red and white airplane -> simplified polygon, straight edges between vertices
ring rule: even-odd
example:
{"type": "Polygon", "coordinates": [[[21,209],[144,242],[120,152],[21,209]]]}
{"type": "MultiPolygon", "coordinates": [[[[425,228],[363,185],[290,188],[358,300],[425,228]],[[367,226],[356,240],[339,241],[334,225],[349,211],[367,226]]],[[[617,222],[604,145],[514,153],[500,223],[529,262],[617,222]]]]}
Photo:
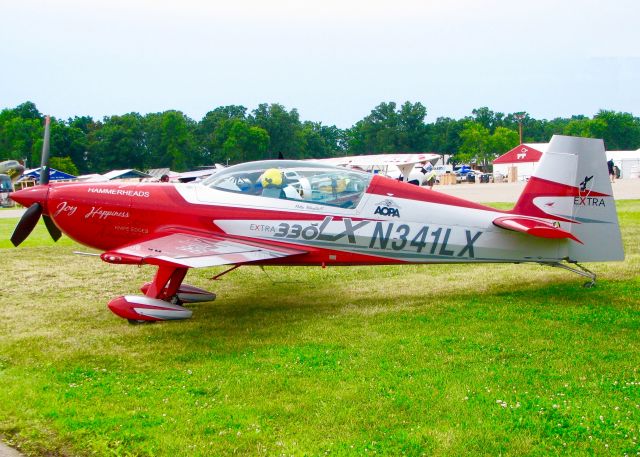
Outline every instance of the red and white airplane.
{"type": "MultiPolygon", "coordinates": [[[[190,268],[230,265],[229,271],[242,265],[365,265],[422,263],[532,263],[565,268],[589,278],[587,285],[594,285],[595,275],[577,262],[623,260],[624,254],[602,140],[555,136],[512,211],[502,211],[381,176],[320,163],[281,160],[244,163],[224,169],[201,183],[75,183],[49,184],[45,174],[40,185],[13,193],[12,198],[28,208],[11,238],[16,246],[25,240],[41,215],[55,240],[63,232],[78,242],[102,251],[101,260],[114,264],[153,265],[159,267],[152,281],[142,286],[143,295],[125,295],[111,300],[108,306],[114,313],[133,322],[184,319],[193,315],[182,303],[214,300],[215,294],[182,283],[190,268]]],[[[42,157],[45,166],[48,147],[46,138],[42,157]]]]}

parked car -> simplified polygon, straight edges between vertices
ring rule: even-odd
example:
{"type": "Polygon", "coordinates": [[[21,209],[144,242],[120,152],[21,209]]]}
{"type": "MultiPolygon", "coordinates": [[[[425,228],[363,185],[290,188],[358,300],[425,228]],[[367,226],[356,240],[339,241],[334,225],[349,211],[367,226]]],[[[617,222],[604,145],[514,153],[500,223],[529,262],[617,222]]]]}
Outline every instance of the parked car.
{"type": "Polygon", "coordinates": [[[466,180],[467,175],[473,171],[469,165],[461,165],[459,166],[454,167],[454,173],[456,174],[456,178],[457,182],[461,182],[465,180],[466,180]]]}
{"type": "Polygon", "coordinates": [[[502,173],[498,172],[493,172],[492,179],[493,177],[493,182],[500,183],[505,182],[507,177],[502,173]]]}
{"type": "Polygon", "coordinates": [[[13,190],[13,186],[10,177],[6,174],[0,174],[0,207],[10,207],[15,206],[13,202],[9,197],[13,190]]]}
{"type": "Polygon", "coordinates": [[[466,176],[466,178],[467,182],[474,183],[476,182],[476,179],[480,179],[480,183],[489,183],[491,178],[491,176],[489,173],[485,173],[474,170],[475,171],[469,172],[466,176]]]}

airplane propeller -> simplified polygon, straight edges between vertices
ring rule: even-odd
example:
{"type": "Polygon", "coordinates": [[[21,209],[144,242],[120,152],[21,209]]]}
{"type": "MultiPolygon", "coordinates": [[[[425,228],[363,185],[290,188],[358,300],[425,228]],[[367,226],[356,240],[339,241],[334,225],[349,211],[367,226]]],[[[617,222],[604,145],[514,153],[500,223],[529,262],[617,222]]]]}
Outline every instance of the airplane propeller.
{"type": "Polygon", "coordinates": [[[62,234],[60,230],[48,215],[43,215],[43,220],[48,231],[53,240],[57,242],[60,238],[62,234]]]}
{"type": "MultiPolygon", "coordinates": [[[[40,216],[42,216],[46,227],[53,240],[56,241],[61,237],[61,232],[48,215],[43,215],[43,203],[35,202],[27,209],[18,223],[10,239],[14,246],[20,245],[30,234],[38,223],[40,216]]],[[[50,171],[49,165],[50,125],[50,118],[46,115],[43,148],[42,153],[39,186],[49,185],[50,171]]]]}

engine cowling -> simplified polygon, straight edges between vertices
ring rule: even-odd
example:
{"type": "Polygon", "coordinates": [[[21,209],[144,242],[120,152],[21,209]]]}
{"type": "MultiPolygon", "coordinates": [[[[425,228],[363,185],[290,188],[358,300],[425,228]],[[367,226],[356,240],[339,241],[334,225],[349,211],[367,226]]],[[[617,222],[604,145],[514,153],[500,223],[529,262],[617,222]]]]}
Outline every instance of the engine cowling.
{"type": "Polygon", "coordinates": [[[115,298],[108,303],[109,309],[115,314],[123,318],[134,321],[151,321],[178,320],[187,319],[192,317],[192,311],[184,307],[161,300],[144,296],[127,295],[115,298]]]}

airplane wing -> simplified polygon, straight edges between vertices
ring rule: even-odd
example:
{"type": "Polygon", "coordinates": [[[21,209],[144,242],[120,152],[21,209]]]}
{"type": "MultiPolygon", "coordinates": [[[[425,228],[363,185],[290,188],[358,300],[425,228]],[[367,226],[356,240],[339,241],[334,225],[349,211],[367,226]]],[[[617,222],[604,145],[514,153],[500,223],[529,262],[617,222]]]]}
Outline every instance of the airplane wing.
{"type": "Polygon", "coordinates": [[[309,159],[309,160],[322,163],[349,168],[357,168],[369,171],[380,170],[380,173],[392,177],[397,177],[394,170],[399,170],[399,176],[403,176],[407,181],[416,164],[430,162],[433,166],[442,158],[441,155],[433,153],[402,153],[400,154],[383,154],[352,156],[341,157],[322,159],[309,159]]]}
{"type": "Polygon", "coordinates": [[[164,233],[103,253],[100,257],[105,261],[111,263],[149,264],[158,265],[168,264],[192,268],[206,267],[229,264],[242,264],[302,254],[308,251],[280,247],[264,243],[231,239],[224,236],[183,232],[164,233]]]}
{"type": "Polygon", "coordinates": [[[381,167],[385,166],[394,165],[398,167],[408,165],[414,166],[416,163],[427,162],[434,164],[441,158],[441,155],[433,153],[409,153],[407,154],[380,154],[340,157],[324,159],[309,159],[311,160],[338,166],[354,166],[366,168],[367,167],[377,166],[381,167]]]}
{"type": "Polygon", "coordinates": [[[525,217],[511,216],[500,217],[493,220],[493,224],[502,228],[519,232],[538,237],[553,239],[557,239],[568,238],[582,244],[582,242],[572,234],[553,225],[547,222],[525,217]]]}

